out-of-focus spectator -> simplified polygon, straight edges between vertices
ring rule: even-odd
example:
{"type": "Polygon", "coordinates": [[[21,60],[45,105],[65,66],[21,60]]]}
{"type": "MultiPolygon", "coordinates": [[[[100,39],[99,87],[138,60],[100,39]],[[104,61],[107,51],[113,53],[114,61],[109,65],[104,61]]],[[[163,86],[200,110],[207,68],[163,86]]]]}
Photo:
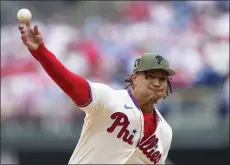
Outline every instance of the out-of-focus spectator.
{"type": "Polygon", "coordinates": [[[228,77],[224,84],[224,85],[219,94],[220,95],[219,100],[220,100],[219,102],[219,106],[218,111],[221,117],[226,118],[230,117],[229,116],[229,77],[228,77]]]}

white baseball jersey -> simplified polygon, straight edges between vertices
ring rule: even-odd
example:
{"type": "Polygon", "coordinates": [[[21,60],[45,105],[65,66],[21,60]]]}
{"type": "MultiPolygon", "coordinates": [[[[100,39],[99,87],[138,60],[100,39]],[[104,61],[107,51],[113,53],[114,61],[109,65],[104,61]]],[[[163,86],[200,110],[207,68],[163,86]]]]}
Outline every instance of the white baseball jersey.
{"type": "Polygon", "coordinates": [[[171,144],[172,136],[172,130],[168,123],[163,118],[157,110],[156,111],[158,117],[157,126],[155,133],[147,139],[141,143],[140,142],[144,134],[144,119],[142,113],[131,94],[128,90],[114,90],[106,85],[99,83],[89,83],[91,90],[91,96],[92,100],[87,104],[79,107],[86,112],[86,117],[85,117],[81,135],[77,145],[69,161],[69,164],[143,164],[164,164],[171,144]]]}

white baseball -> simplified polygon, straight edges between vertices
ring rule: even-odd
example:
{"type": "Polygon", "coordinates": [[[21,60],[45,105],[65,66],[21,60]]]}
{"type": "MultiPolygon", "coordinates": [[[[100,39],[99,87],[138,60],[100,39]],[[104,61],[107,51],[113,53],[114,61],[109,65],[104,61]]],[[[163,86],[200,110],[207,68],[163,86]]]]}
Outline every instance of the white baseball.
{"type": "Polygon", "coordinates": [[[27,23],[31,21],[32,17],[32,16],[31,12],[27,9],[22,9],[18,11],[17,16],[18,21],[22,22],[23,23],[27,23]]]}

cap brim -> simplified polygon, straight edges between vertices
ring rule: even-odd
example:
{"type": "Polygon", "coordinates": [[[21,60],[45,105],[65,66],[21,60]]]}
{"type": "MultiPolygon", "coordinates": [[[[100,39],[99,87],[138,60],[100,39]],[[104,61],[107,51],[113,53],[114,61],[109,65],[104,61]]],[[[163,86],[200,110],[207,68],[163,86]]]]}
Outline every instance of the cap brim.
{"type": "Polygon", "coordinates": [[[169,69],[163,69],[163,68],[161,69],[167,72],[169,76],[174,76],[176,74],[173,70],[169,69]]]}
{"type": "Polygon", "coordinates": [[[163,70],[167,72],[168,74],[168,76],[174,76],[176,74],[173,70],[165,68],[149,68],[151,69],[139,70],[138,70],[133,73],[139,72],[137,71],[142,71],[155,70],[163,70]]]}

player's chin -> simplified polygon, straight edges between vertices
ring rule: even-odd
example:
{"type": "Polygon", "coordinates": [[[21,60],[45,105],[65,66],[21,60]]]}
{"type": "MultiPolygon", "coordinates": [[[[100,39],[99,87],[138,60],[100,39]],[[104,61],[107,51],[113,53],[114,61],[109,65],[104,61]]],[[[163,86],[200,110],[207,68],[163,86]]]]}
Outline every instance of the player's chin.
{"type": "Polygon", "coordinates": [[[164,97],[165,96],[164,92],[156,92],[155,94],[154,92],[154,97],[158,100],[164,97]]]}

